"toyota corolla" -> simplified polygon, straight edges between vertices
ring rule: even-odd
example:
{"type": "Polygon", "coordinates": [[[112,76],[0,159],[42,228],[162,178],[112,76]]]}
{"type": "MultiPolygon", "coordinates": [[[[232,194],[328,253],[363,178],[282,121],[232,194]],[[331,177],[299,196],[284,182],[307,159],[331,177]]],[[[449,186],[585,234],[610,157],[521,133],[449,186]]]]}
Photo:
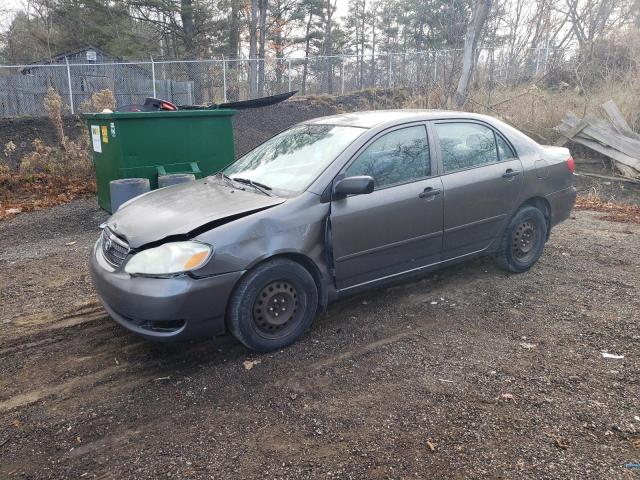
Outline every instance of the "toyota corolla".
{"type": "Polygon", "coordinates": [[[577,193],[572,185],[573,161],[567,148],[542,146],[510,126],[492,117],[461,112],[404,110],[365,112],[324,117],[299,124],[268,140],[219,173],[191,183],[156,190],[126,203],[104,224],[89,261],[94,284],[109,315],[121,325],[149,339],[168,341],[230,333],[249,348],[263,352],[280,348],[298,339],[310,326],[318,310],[342,296],[412,274],[419,274],[482,255],[494,256],[499,266],[511,272],[525,272],[537,262],[554,226],[569,217],[577,193]]]}

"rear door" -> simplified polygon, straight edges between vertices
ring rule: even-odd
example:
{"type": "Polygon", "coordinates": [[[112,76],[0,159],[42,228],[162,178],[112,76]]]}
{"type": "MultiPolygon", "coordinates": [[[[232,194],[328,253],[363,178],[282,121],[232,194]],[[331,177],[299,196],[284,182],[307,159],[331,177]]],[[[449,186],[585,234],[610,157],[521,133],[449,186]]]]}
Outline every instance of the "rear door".
{"type": "Polygon", "coordinates": [[[331,222],[334,265],[337,288],[344,289],[396,274],[439,261],[442,242],[443,197],[441,179],[436,176],[425,124],[421,123],[394,129],[377,136],[343,171],[345,177],[363,175],[374,177],[375,189],[371,194],[356,195],[332,201],[331,212],[331,222]]]}
{"type": "Polygon", "coordinates": [[[500,235],[521,189],[523,168],[512,147],[499,133],[487,125],[471,121],[441,121],[434,124],[436,134],[439,160],[441,164],[444,195],[444,212],[443,261],[486,249],[496,237],[500,235]]]}

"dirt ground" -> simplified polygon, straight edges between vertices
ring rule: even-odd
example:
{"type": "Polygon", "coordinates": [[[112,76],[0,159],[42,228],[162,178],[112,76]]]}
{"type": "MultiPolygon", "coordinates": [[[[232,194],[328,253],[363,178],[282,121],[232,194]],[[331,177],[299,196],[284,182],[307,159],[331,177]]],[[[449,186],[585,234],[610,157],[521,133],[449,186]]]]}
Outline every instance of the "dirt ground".
{"type": "Polygon", "coordinates": [[[340,301],[318,316],[308,335],[285,351],[263,355],[252,354],[228,336],[180,346],[146,342],[115,324],[103,311],[91,286],[85,262],[104,216],[92,198],[0,221],[0,479],[95,478],[105,479],[208,478],[638,478],[640,471],[624,465],[640,463],[640,296],[640,225],[602,221],[598,212],[580,211],[554,230],[539,264],[528,273],[514,276],[498,270],[490,259],[480,259],[415,280],[340,301]],[[621,359],[604,359],[602,352],[625,356],[621,359]]]}

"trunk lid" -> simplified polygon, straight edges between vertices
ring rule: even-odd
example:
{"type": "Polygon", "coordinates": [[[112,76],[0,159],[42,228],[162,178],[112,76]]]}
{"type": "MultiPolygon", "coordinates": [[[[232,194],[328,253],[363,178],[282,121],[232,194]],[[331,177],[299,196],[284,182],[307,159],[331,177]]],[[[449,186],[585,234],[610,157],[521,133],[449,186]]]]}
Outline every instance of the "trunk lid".
{"type": "Polygon", "coordinates": [[[564,161],[571,157],[569,148],[550,145],[542,145],[543,150],[545,159],[551,164],[564,161]]]}

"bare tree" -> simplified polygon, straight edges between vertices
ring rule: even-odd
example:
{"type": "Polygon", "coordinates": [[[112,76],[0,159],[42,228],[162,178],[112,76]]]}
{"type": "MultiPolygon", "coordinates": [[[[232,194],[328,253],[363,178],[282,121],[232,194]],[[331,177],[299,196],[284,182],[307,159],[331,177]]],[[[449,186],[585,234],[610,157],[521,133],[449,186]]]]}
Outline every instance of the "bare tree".
{"type": "Polygon", "coordinates": [[[304,22],[304,7],[302,2],[297,0],[273,0],[269,6],[270,16],[270,21],[266,27],[266,31],[270,39],[274,54],[277,59],[275,68],[276,82],[278,90],[281,90],[285,65],[284,61],[285,48],[294,43],[291,38],[292,33],[299,30],[304,22]]]}
{"type": "Polygon", "coordinates": [[[489,12],[491,8],[492,0],[475,0],[473,9],[470,20],[467,26],[464,43],[462,72],[459,79],[457,89],[453,97],[453,101],[456,108],[460,108],[464,105],[466,98],[469,84],[475,65],[475,54],[478,42],[489,12]]]}
{"type": "Polygon", "coordinates": [[[337,0],[332,3],[331,0],[325,0],[324,21],[325,22],[324,29],[323,49],[323,53],[326,57],[326,84],[328,93],[333,93],[333,62],[331,57],[333,53],[333,16],[335,12],[336,4],[337,0]]]}
{"type": "Polygon", "coordinates": [[[365,49],[366,27],[366,0],[362,0],[361,11],[361,17],[360,40],[360,53],[361,57],[360,62],[360,77],[359,82],[360,88],[364,88],[364,55],[365,49]]]}
{"type": "Polygon", "coordinates": [[[565,0],[566,12],[570,19],[572,32],[582,52],[592,54],[595,41],[631,20],[635,2],[628,0],[565,0]]]}
{"type": "Polygon", "coordinates": [[[322,11],[324,7],[324,0],[304,0],[304,13],[305,17],[308,15],[305,25],[305,33],[304,37],[305,49],[305,57],[303,66],[302,83],[302,93],[305,94],[307,87],[307,81],[309,66],[308,58],[311,52],[311,41],[321,36],[323,34],[319,30],[319,23],[322,18],[322,11]]]}
{"type": "Polygon", "coordinates": [[[265,47],[267,24],[267,12],[268,0],[259,0],[259,30],[258,53],[258,96],[264,96],[265,78],[265,47]]]}
{"type": "MultiPolygon", "coordinates": [[[[234,58],[237,57],[240,49],[240,2],[242,0],[231,0],[230,6],[229,29],[227,40],[226,56],[234,58]]],[[[230,86],[227,86],[227,98],[231,100],[237,100],[239,96],[237,77],[237,62],[231,62],[228,66],[229,73],[232,79],[237,81],[232,81],[230,86]]]]}
{"type": "Polygon", "coordinates": [[[51,0],[27,0],[25,7],[29,29],[32,34],[37,37],[41,31],[44,35],[44,38],[39,39],[46,45],[47,54],[50,59],[52,56],[52,47],[51,43],[54,26],[53,23],[53,14],[52,16],[53,5],[51,0]],[[40,20],[39,24],[44,25],[44,29],[32,29],[32,27],[30,19],[32,15],[40,20]]]}
{"type": "Polygon", "coordinates": [[[251,10],[249,22],[249,80],[249,94],[250,98],[255,98],[257,91],[257,65],[256,61],[257,55],[257,42],[258,20],[258,0],[251,0],[251,10]]]}
{"type": "Polygon", "coordinates": [[[308,14],[309,16],[306,24],[305,45],[305,56],[303,68],[302,83],[302,92],[303,96],[306,92],[306,88],[308,71],[308,59],[310,51],[310,47],[311,37],[310,35],[311,31],[311,27],[313,19],[314,10],[310,8],[308,14]]]}

